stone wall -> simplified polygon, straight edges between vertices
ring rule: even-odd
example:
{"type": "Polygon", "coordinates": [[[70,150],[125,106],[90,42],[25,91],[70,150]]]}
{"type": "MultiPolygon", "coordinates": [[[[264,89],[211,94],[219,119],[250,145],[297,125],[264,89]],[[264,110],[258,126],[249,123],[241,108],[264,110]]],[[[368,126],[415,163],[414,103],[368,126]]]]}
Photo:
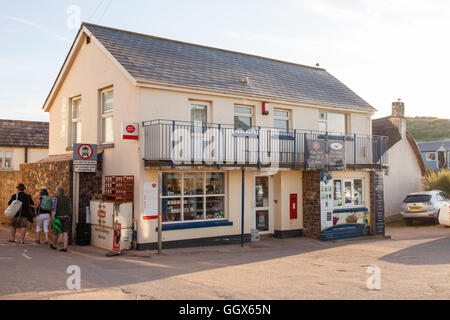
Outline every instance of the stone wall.
{"type": "MultiPolygon", "coordinates": [[[[72,200],[73,194],[73,165],[72,160],[65,160],[61,161],[56,161],[29,163],[20,165],[20,171],[0,171],[0,184],[1,188],[0,197],[0,223],[6,224],[9,220],[3,213],[8,205],[7,203],[13,193],[17,192],[16,186],[20,183],[24,183],[27,188],[25,192],[31,195],[36,203],[38,199],[40,190],[45,187],[49,192],[50,196],[56,196],[56,186],[63,186],[65,190],[65,194],[72,200]]],[[[96,173],[80,173],[80,184],[79,221],[84,223],[85,219],[86,209],[92,197],[99,196],[102,192],[102,161],[99,159],[96,173]]]]}
{"type": "Polygon", "coordinates": [[[313,238],[320,239],[321,237],[321,223],[320,200],[320,171],[303,171],[303,211],[304,227],[303,231],[306,236],[313,238]]]}

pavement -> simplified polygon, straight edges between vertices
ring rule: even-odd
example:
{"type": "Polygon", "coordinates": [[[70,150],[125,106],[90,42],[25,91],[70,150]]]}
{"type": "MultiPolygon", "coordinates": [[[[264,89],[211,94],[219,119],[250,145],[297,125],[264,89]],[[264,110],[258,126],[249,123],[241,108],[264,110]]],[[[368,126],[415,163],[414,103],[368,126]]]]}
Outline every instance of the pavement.
{"type": "Polygon", "coordinates": [[[24,245],[9,243],[7,230],[0,228],[0,299],[121,299],[125,300],[216,299],[358,299],[366,300],[377,299],[450,299],[450,227],[428,226],[388,227],[386,232],[392,239],[365,239],[324,242],[303,237],[286,239],[271,238],[247,244],[242,248],[238,245],[229,245],[163,250],[162,256],[153,251],[131,251],[117,257],[105,257],[107,251],[93,247],[69,247],[69,253],[54,251],[47,246],[32,243],[32,238],[24,245]],[[68,278],[73,275],[67,273],[68,266],[79,266],[81,290],[69,290],[67,286],[68,278]],[[370,290],[367,285],[371,266],[377,266],[380,278],[380,290],[370,290]]]}

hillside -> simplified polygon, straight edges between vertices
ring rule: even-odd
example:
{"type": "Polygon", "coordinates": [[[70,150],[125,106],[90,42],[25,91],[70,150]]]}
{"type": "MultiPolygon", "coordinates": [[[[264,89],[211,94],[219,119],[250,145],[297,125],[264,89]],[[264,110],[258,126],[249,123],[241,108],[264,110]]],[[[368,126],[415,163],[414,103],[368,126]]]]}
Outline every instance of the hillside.
{"type": "Polygon", "coordinates": [[[407,130],[418,142],[437,141],[445,140],[450,139],[450,119],[445,119],[430,117],[407,117],[407,130]]]}

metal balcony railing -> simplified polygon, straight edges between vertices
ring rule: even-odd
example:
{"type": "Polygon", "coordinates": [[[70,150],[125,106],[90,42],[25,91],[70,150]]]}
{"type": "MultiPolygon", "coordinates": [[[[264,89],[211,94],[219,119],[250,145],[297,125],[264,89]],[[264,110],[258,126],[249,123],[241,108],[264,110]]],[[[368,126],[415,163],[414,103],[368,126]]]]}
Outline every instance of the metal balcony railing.
{"type": "Polygon", "coordinates": [[[182,165],[207,165],[254,166],[261,167],[275,165],[297,168],[304,164],[307,156],[306,140],[311,139],[330,139],[342,141],[345,147],[345,166],[377,166],[381,168],[387,164],[387,137],[381,136],[349,135],[293,129],[286,131],[273,128],[261,127],[255,127],[246,131],[235,129],[233,125],[198,122],[163,120],[152,120],[143,123],[145,135],[144,159],[147,165],[158,165],[169,164],[173,166],[182,165]]]}

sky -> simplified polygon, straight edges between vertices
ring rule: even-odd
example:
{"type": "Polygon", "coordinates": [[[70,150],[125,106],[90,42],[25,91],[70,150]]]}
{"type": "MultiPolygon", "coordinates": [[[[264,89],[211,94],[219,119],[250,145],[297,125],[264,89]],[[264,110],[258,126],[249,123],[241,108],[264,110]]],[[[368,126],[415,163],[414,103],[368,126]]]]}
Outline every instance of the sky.
{"type": "Polygon", "coordinates": [[[77,33],[77,17],[84,21],[156,36],[263,56],[306,65],[320,65],[378,110],[373,118],[390,115],[392,102],[400,99],[404,102],[407,116],[427,116],[450,118],[449,98],[450,50],[450,0],[338,0],[239,0],[207,1],[203,0],[175,1],[132,0],[126,1],[112,0],[69,1],[63,0],[0,0],[0,119],[16,119],[48,121],[48,114],[41,109],[77,33]]]}

